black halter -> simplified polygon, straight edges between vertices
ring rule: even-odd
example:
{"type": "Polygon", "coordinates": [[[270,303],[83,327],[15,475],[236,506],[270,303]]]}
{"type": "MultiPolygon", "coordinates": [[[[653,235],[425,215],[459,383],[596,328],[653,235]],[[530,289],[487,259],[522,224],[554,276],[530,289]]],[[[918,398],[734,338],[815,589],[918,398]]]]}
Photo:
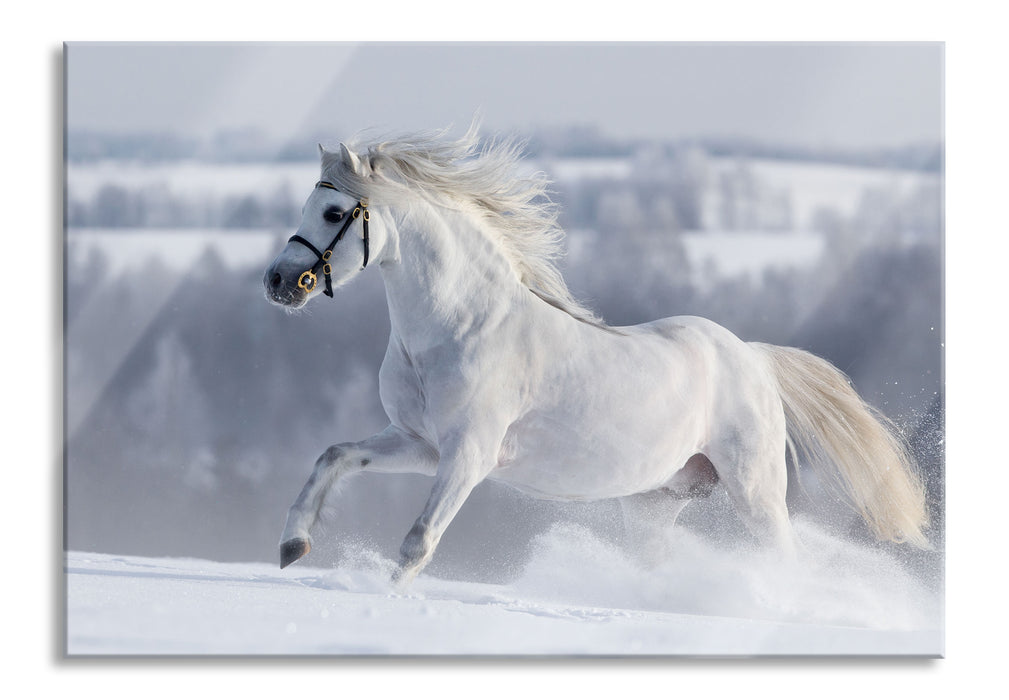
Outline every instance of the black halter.
{"type": "MultiPolygon", "coordinates": [[[[368,226],[370,218],[370,213],[367,209],[367,204],[364,200],[360,200],[355,207],[351,215],[345,222],[329,246],[322,253],[308,240],[295,233],[288,241],[302,244],[314,253],[318,259],[312,267],[301,274],[298,281],[298,286],[307,292],[311,292],[316,287],[317,279],[315,272],[321,264],[325,278],[325,287],[324,294],[333,298],[331,278],[331,267],[329,263],[333,248],[337,245],[344,236],[353,221],[360,217],[363,217],[363,234],[364,256],[362,270],[367,266],[369,258],[369,235],[368,226]]],[[[333,184],[323,181],[316,183],[316,188],[323,187],[338,190],[333,184]]]]}

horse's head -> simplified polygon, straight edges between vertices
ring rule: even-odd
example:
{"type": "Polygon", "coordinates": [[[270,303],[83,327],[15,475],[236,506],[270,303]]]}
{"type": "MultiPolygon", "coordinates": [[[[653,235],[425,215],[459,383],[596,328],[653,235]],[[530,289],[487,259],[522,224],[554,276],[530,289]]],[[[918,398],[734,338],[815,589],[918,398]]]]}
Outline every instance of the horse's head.
{"type": "Polygon", "coordinates": [[[347,188],[333,183],[334,177],[327,178],[327,174],[342,173],[350,176],[339,179],[361,182],[372,175],[357,156],[342,143],[340,153],[329,153],[320,144],[323,178],[316,186],[304,205],[301,224],[295,234],[266,270],[264,280],[267,299],[273,303],[292,308],[299,308],[321,292],[332,297],[332,288],[344,284],[366,267],[384,247],[386,233],[384,225],[371,215],[368,200],[348,193],[347,188]]]}

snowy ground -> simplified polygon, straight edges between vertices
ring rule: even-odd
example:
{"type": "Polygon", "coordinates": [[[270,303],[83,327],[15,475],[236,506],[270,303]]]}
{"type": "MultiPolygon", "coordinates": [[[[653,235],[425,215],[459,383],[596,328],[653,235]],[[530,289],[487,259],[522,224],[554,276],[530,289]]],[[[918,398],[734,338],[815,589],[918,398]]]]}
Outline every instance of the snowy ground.
{"type": "Polygon", "coordinates": [[[314,569],[296,565],[282,571],[271,563],[223,563],[190,559],[165,559],[71,552],[66,557],[67,651],[70,655],[449,655],[676,655],[701,656],[798,655],[857,655],[942,656],[944,649],[940,593],[928,589],[893,558],[833,538],[807,525],[799,530],[808,549],[800,564],[788,567],[738,545],[720,548],[684,530],[677,533],[677,556],[656,567],[644,567],[613,546],[574,526],[559,526],[541,538],[535,553],[515,580],[502,584],[443,580],[422,574],[405,593],[388,584],[393,563],[365,550],[350,551],[333,569],[314,569]]]}

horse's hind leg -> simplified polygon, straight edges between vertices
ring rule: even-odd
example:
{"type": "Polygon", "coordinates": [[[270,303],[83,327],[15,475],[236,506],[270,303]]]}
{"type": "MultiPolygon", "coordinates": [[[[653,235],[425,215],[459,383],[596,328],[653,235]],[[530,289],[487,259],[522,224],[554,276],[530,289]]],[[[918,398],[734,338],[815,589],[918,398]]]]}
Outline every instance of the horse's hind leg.
{"type": "Polygon", "coordinates": [[[391,473],[417,473],[433,475],[437,465],[437,454],[427,444],[391,426],[384,431],[361,442],[332,445],[317,460],[312,474],[289,510],[280,545],[280,566],[284,568],[309,552],[311,548],[310,530],[316,523],[327,493],[343,477],[361,471],[371,471],[391,473]]]}
{"type": "Polygon", "coordinates": [[[663,532],[672,527],[681,510],[694,498],[703,498],[709,496],[718,480],[718,476],[711,463],[703,454],[697,454],[690,458],[665,486],[655,490],[622,498],[620,501],[628,544],[644,563],[655,566],[661,560],[663,532]]]}
{"type": "Polygon", "coordinates": [[[664,533],[673,526],[680,512],[690,499],[672,497],[665,488],[619,498],[623,518],[626,547],[645,566],[655,566],[663,561],[664,545],[664,533]]]}
{"type": "Polygon", "coordinates": [[[750,532],[764,545],[788,557],[794,557],[796,553],[796,543],[786,504],[787,474],[783,441],[780,450],[770,441],[759,449],[740,448],[738,444],[728,444],[712,452],[712,461],[737,513],[750,532]]]}

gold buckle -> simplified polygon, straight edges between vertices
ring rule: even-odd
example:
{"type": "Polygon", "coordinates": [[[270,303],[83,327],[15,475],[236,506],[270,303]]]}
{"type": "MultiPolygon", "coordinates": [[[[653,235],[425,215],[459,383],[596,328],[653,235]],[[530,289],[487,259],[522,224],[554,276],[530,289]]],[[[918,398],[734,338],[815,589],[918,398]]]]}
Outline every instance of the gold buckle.
{"type": "Polygon", "coordinates": [[[330,258],[332,254],[332,250],[326,250],[322,257],[323,262],[324,261],[328,261],[330,258]]]}
{"type": "Polygon", "coordinates": [[[330,275],[332,271],[331,265],[328,263],[324,263],[323,267],[323,271],[325,275],[330,275]]]}
{"type": "Polygon", "coordinates": [[[361,212],[361,208],[360,207],[356,207],[352,214],[352,218],[354,219],[358,218],[361,212]]]}
{"type": "Polygon", "coordinates": [[[300,275],[298,282],[298,287],[303,289],[307,292],[311,292],[316,285],[317,279],[316,275],[311,270],[307,270],[300,275]]]}

